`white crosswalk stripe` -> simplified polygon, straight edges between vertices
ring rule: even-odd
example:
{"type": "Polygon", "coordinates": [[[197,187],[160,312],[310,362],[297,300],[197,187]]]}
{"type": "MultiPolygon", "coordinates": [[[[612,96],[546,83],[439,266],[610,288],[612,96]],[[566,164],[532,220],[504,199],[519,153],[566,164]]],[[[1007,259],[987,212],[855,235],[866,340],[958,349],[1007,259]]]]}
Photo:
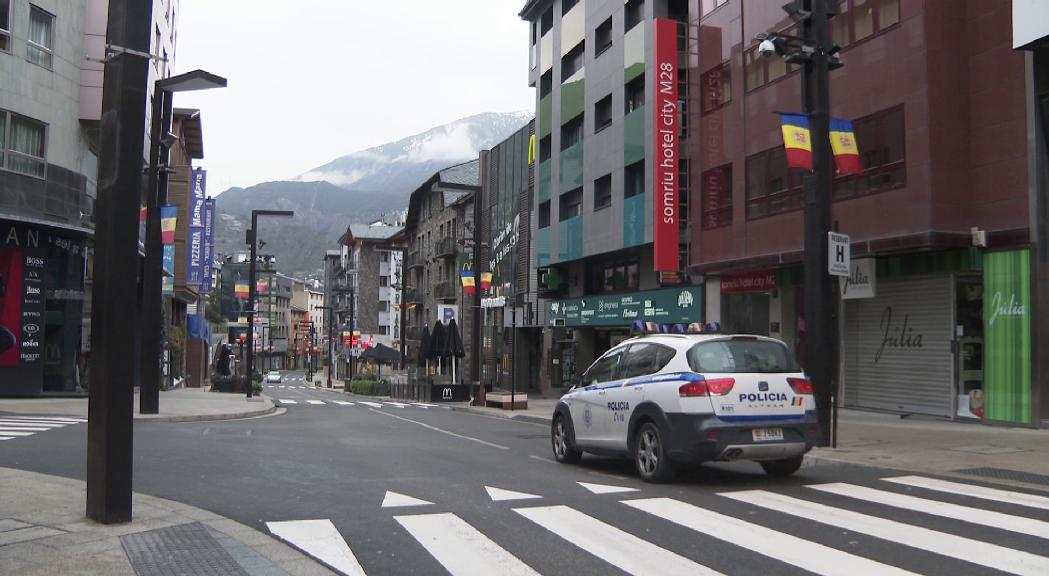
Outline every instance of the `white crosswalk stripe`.
{"type": "Polygon", "coordinates": [[[484,535],[475,528],[454,514],[448,513],[441,513],[393,517],[453,576],[467,575],[518,576],[539,576],[537,572],[484,535]]]}
{"type": "Polygon", "coordinates": [[[30,416],[11,416],[0,418],[0,440],[8,440],[27,437],[38,433],[86,422],[86,419],[62,417],[30,416]]]}
{"type": "Polygon", "coordinates": [[[787,514],[892,542],[1022,576],[1043,576],[1049,573],[1049,558],[989,543],[835,507],[761,490],[720,493],[725,497],[780,513],[787,514]]]}
{"type": "Polygon", "coordinates": [[[394,402],[390,401],[392,402],[385,402],[384,404],[390,405],[399,408],[404,408],[408,405],[407,404],[396,402],[394,402]]]}
{"type": "Polygon", "coordinates": [[[367,401],[359,401],[360,404],[368,406],[375,408],[381,408],[383,404],[367,401]]]}
{"type": "Polygon", "coordinates": [[[308,402],[306,403],[313,405],[322,405],[326,404],[324,401],[318,400],[309,399],[305,401],[308,402]]]}
{"type": "Polygon", "coordinates": [[[355,405],[353,404],[355,403],[351,402],[340,400],[334,400],[333,402],[338,405],[351,406],[355,405]]]}
{"type": "Polygon", "coordinates": [[[282,404],[297,404],[297,400],[285,399],[279,399],[278,402],[282,404]]]}
{"type": "Polygon", "coordinates": [[[883,478],[884,481],[941,492],[1033,508],[1049,510],[1049,497],[962,483],[935,479],[918,476],[904,476],[891,478],[883,478]]]}

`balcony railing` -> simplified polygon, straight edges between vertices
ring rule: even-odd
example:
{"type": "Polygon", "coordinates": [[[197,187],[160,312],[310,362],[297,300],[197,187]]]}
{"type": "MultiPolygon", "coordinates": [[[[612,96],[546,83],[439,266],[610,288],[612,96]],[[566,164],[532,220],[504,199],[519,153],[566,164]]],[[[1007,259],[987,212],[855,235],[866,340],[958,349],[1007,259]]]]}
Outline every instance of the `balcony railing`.
{"type": "Polygon", "coordinates": [[[415,288],[408,287],[403,289],[403,303],[422,303],[422,293],[419,289],[415,288]]]}
{"type": "Polygon", "coordinates": [[[453,299],[457,298],[459,291],[457,284],[453,282],[441,282],[434,285],[433,293],[435,298],[440,299],[453,299]]]}
{"type": "Polygon", "coordinates": [[[419,252],[413,252],[407,254],[404,260],[404,267],[407,269],[415,268],[416,267],[421,267],[425,264],[425,260],[419,252]]]}
{"type": "Polygon", "coordinates": [[[437,257],[456,257],[458,246],[453,236],[447,236],[437,240],[435,253],[437,257]]]}

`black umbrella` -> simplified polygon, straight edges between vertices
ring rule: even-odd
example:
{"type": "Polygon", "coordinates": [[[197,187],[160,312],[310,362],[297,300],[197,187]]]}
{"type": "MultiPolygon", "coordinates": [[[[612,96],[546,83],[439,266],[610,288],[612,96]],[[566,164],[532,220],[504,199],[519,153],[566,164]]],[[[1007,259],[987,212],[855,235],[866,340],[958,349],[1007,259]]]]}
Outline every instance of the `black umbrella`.
{"type": "Polygon", "coordinates": [[[417,366],[426,366],[426,361],[429,357],[429,352],[432,340],[429,327],[423,326],[420,342],[417,352],[417,366]]]}
{"type": "Polygon", "coordinates": [[[447,352],[446,356],[460,358],[465,357],[465,351],[462,339],[456,320],[451,319],[446,329],[447,352]]]}
{"type": "Polygon", "coordinates": [[[380,343],[369,348],[362,353],[360,358],[363,360],[390,364],[398,362],[400,359],[399,351],[380,343]]]}
{"type": "Polygon", "coordinates": [[[431,338],[429,350],[427,356],[430,358],[439,358],[444,357],[443,350],[444,349],[446,336],[445,327],[440,321],[436,321],[431,334],[431,338]]]}

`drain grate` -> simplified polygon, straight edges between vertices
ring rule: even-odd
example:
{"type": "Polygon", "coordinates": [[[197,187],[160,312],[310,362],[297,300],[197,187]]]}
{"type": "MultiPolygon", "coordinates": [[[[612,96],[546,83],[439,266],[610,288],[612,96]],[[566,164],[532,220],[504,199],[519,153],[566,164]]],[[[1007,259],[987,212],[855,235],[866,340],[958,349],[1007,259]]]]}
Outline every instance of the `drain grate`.
{"type": "Polygon", "coordinates": [[[956,473],[989,478],[1014,481],[1049,486],[1049,476],[1022,471],[988,467],[955,470],[956,473]]]}
{"type": "Polygon", "coordinates": [[[137,576],[175,576],[180,575],[225,576],[229,575],[249,576],[231,555],[212,535],[205,526],[199,523],[191,523],[121,536],[120,540],[137,576]]]}

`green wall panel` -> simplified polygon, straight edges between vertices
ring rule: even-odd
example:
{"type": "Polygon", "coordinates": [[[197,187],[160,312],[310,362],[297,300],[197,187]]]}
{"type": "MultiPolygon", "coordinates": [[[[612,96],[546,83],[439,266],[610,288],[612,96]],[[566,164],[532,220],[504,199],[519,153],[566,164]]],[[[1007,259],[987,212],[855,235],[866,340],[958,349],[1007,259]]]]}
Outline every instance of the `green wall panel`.
{"type": "Polygon", "coordinates": [[[552,94],[548,94],[539,100],[539,129],[537,139],[541,139],[551,134],[552,124],[552,94]]]}
{"type": "Polygon", "coordinates": [[[559,222],[559,234],[558,261],[565,261],[578,259],[582,257],[582,250],[583,226],[582,217],[575,217],[559,222]]]}
{"type": "Polygon", "coordinates": [[[560,186],[559,193],[561,193],[583,186],[584,158],[584,142],[581,142],[560,152],[560,186]]]}
{"type": "Polygon", "coordinates": [[[1014,251],[987,253],[984,257],[984,369],[985,419],[996,421],[1031,424],[1031,330],[1030,257],[1028,248],[1014,251]]]}
{"type": "Polygon", "coordinates": [[[535,238],[536,256],[536,266],[541,267],[551,263],[551,249],[550,245],[551,227],[537,229],[535,238]]]}
{"type": "Polygon", "coordinates": [[[582,70],[573,77],[578,79],[571,80],[562,84],[561,89],[560,115],[562,124],[584,112],[585,106],[585,80],[582,75],[582,70]]]}
{"type": "Polygon", "coordinates": [[[551,172],[552,160],[546,160],[538,164],[536,183],[538,201],[541,202],[548,200],[550,198],[551,176],[551,172]]]}
{"type": "Polygon", "coordinates": [[[629,165],[645,158],[645,130],[646,106],[641,106],[630,113],[624,116],[624,165],[629,165]]]}
{"type": "Polygon", "coordinates": [[[646,201],[648,194],[638,194],[624,200],[623,237],[623,247],[629,247],[644,244],[645,238],[645,215],[648,204],[646,201]]]}

